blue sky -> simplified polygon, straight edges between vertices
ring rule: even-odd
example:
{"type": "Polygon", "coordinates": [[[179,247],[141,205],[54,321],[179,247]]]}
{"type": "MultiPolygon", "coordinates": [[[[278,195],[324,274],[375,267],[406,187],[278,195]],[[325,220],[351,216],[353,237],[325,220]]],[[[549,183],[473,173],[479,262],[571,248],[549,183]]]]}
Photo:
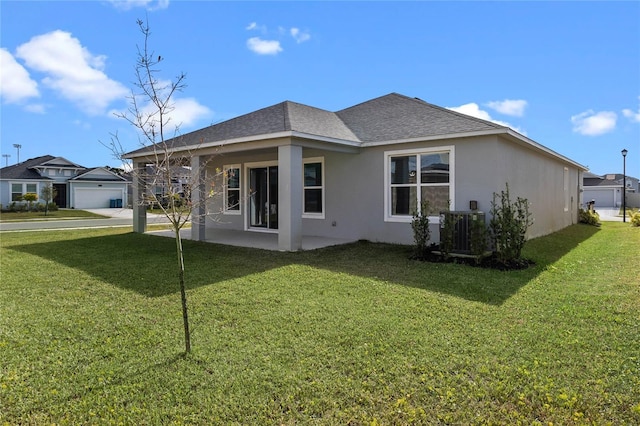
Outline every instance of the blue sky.
{"type": "Polygon", "coordinates": [[[223,2],[167,0],[107,1],[5,1],[0,2],[0,53],[1,139],[2,165],[16,163],[18,153],[12,144],[21,144],[20,161],[46,154],[61,156],[87,167],[120,164],[100,142],[109,142],[110,134],[117,132],[126,149],[139,148],[135,129],[112,113],[125,110],[132,86],[137,46],[144,42],[135,20],[147,18],[152,32],[150,42],[153,52],[163,57],[160,77],[170,79],[184,71],[188,87],[177,96],[174,122],[181,122],[182,134],[286,100],[334,111],[392,92],[396,92],[510,126],[543,145],[586,166],[596,174],[622,173],[622,148],[628,149],[627,173],[640,178],[640,2],[223,2]]]}

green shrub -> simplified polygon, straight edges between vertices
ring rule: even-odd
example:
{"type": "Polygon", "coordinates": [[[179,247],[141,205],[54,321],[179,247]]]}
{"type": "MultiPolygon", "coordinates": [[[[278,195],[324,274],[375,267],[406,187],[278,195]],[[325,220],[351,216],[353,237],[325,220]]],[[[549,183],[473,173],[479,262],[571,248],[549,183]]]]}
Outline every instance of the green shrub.
{"type": "Polygon", "coordinates": [[[28,211],[32,211],[33,209],[33,204],[38,198],[38,194],[34,193],[25,193],[23,196],[23,200],[28,202],[28,211]]]}
{"type": "Polygon", "coordinates": [[[631,217],[631,224],[636,227],[640,227],[640,212],[635,212],[631,217]]]}
{"type": "Polygon", "coordinates": [[[415,256],[420,259],[424,259],[428,255],[431,250],[429,244],[430,239],[429,218],[430,207],[428,201],[422,201],[420,212],[414,212],[411,226],[413,231],[415,246],[415,256]]]}
{"type": "Polygon", "coordinates": [[[447,210],[447,214],[440,214],[440,239],[439,250],[443,259],[448,259],[454,248],[454,237],[457,223],[461,218],[462,216],[458,214],[453,214],[447,210]]]}
{"type": "Polygon", "coordinates": [[[521,252],[526,240],[526,231],[533,223],[532,215],[529,211],[529,203],[527,199],[517,197],[516,201],[512,202],[510,198],[509,188],[507,183],[506,189],[499,194],[494,193],[491,205],[491,213],[492,217],[489,225],[491,238],[496,259],[500,262],[506,265],[521,260],[521,252]]]}
{"type": "Polygon", "coordinates": [[[582,223],[595,226],[599,226],[600,224],[600,219],[599,215],[596,211],[580,209],[579,214],[579,222],[582,223]]]}

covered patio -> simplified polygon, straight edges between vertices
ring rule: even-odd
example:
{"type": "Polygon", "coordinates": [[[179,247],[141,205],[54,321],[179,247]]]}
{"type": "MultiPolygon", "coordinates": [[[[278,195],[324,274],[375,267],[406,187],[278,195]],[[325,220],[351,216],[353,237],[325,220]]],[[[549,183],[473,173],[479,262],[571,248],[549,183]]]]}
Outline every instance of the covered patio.
{"type": "MultiPolygon", "coordinates": [[[[279,247],[278,234],[274,233],[245,231],[224,229],[219,228],[215,229],[207,228],[205,237],[202,241],[210,243],[275,251],[284,251],[279,247]]],[[[317,236],[303,236],[301,250],[312,250],[332,246],[352,243],[356,241],[347,239],[323,237],[317,236]]],[[[162,230],[160,231],[147,231],[147,233],[157,235],[168,237],[174,237],[173,230],[162,230]]],[[[180,236],[185,240],[189,240],[193,239],[191,229],[183,229],[180,236]]]]}

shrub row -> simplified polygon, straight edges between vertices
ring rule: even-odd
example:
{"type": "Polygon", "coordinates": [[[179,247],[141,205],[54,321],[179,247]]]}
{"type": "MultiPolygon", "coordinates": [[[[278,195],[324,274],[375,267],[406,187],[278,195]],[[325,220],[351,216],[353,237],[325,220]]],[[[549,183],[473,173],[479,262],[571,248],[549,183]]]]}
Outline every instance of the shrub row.
{"type": "MultiPolygon", "coordinates": [[[[26,212],[30,211],[37,212],[44,212],[46,209],[46,204],[40,203],[32,204],[31,207],[25,203],[19,203],[13,202],[6,207],[1,205],[0,206],[0,210],[3,212],[26,212]]],[[[57,211],[58,207],[55,203],[51,202],[48,207],[48,211],[57,211]]]]}

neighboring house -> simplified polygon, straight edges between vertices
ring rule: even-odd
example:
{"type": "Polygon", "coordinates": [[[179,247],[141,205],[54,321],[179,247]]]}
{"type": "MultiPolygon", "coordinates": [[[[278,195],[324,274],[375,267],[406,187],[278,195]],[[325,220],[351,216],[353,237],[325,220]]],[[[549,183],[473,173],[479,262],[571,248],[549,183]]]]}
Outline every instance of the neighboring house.
{"type": "Polygon", "coordinates": [[[86,168],[61,157],[46,155],[24,161],[20,163],[0,169],[0,203],[4,207],[16,202],[26,193],[36,193],[40,199],[43,186],[52,185],[57,193],[54,201],[58,207],[65,208],[87,209],[112,207],[112,200],[121,200],[122,205],[126,205],[127,189],[129,182],[123,177],[104,167],[86,168]]]}
{"type": "MultiPolygon", "coordinates": [[[[583,199],[585,203],[593,201],[596,208],[601,207],[622,207],[623,174],[613,174],[597,175],[590,173],[585,173],[583,177],[583,199]]],[[[640,193],[639,179],[630,176],[626,176],[626,183],[627,205],[636,204],[637,196],[633,195],[640,193]]]]}
{"type": "MultiPolygon", "coordinates": [[[[303,235],[408,244],[413,244],[412,213],[427,199],[435,211],[432,220],[432,240],[438,241],[438,211],[449,208],[456,211],[469,210],[471,201],[476,201],[480,210],[489,213],[494,192],[500,192],[508,182],[513,200],[518,196],[529,200],[535,221],[529,231],[529,238],[550,233],[577,222],[581,198],[583,166],[506,127],[430,104],[418,99],[393,93],[335,112],[287,101],[166,141],[172,152],[189,152],[193,174],[198,173],[199,165],[206,164],[206,175],[213,176],[216,170],[226,170],[227,180],[224,184],[224,196],[213,201],[207,210],[223,216],[215,221],[193,220],[191,237],[202,241],[210,228],[222,228],[253,232],[277,232],[279,248],[286,251],[300,249],[303,235]]],[[[153,148],[144,148],[126,154],[139,168],[153,155],[153,148]]],[[[134,203],[134,228],[136,232],[145,232],[145,211],[134,203]]],[[[192,188],[192,198],[196,206],[208,183],[204,181],[199,188],[192,188]]]]}
{"type": "MultiPolygon", "coordinates": [[[[175,194],[179,195],[184,199],[189,198],[189,184],[191,180],[191,168],[179,165],[171,167],[169,174],[171,177],[171,183],[167,183],[165,170],[158,168],[152,164],[147,164],[144,173],[146,177],[144,194],[152,194],[158,202],[162,202],[165,197],[171,194],[175,194]]],[[[128,187],[128,199],[133,201],[132,186],[128,187]]],[[[132,173],[130,172],[126,173],[128,180],[132,180],[132,173]]],[[[147,198],[146,203],[150,202],[147,198]]]]}

